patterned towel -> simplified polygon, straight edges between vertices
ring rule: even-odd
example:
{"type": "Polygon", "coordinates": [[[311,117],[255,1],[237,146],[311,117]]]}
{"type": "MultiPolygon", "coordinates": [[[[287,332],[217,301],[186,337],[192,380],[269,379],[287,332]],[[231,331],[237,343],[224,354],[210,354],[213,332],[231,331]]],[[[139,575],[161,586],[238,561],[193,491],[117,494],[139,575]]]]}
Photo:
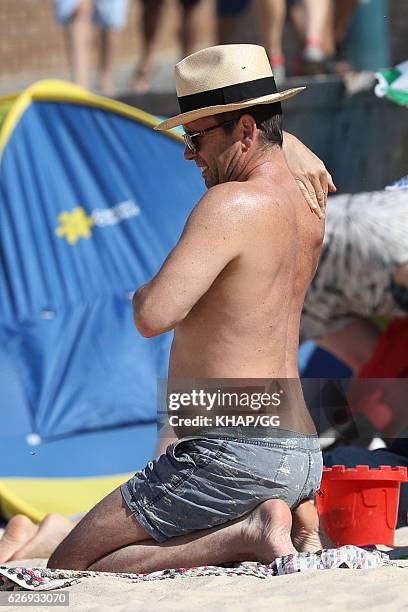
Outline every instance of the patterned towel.
{"type": "Polygon", "coordinates": [[[379,551],[374,547],[367,549],[359,548],[350,544],[337,549],[323,550],[316,553],[300,553],[279,558],[269,565],[251,562],[224,565],[220,566],[206,566],[191,568],[168,569],[147,574],[113,573],[104,573],[88,571],[54,570],[43,568],[14,567],[0,566],[0,591],[13,591],[28,590],[43,591],[68,587],[85,579],[97,577],[113,577],[135,583],[143,581],[160,580],[168,578],[227,575],[234,576],[245,575],[264,579],[279,575],[289,574],[304,571],[340,568],[359,569],[366,569],[378,567],[385,565],[394,565],[389,559],[387,554],[379,551]]]}

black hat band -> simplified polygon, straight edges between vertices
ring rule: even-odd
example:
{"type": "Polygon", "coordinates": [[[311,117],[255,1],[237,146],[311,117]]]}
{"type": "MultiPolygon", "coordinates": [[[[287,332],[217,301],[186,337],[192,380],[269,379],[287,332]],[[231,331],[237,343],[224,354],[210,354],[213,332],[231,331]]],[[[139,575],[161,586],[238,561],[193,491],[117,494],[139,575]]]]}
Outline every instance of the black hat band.
{"type": "Polygon", "coordinates": [[[212,106],[223,105],[241,102],[264,96],[278,93],[275,80],[273,76],[236,84],[199,93],[178,97],[181,114],[184,113],[212,106]]]}

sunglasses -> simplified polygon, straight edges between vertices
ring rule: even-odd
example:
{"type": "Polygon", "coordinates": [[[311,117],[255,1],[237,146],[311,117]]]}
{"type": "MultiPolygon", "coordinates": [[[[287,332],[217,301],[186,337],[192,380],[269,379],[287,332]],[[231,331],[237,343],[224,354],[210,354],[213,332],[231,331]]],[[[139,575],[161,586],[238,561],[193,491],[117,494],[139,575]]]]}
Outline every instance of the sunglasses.
{"type": "Polygon", "coordinates": [[[233,120],[225,121],[207,129],[194,133],[185,133],[182,135],[184,142],[185,146],[189,149],[190,152],[195,153],[197,152],[198,146],[193,140],[203,135],[207,134],[216,129],[229,124],[236,123],[236,119],[233,120]]]}

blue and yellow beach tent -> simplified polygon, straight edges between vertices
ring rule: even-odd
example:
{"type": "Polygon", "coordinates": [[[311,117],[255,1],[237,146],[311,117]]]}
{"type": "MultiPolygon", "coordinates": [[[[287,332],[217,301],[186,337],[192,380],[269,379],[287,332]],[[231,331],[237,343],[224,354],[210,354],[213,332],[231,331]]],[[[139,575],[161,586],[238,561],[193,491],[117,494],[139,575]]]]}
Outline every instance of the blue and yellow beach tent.
{"type": "Polygon", "coordinates": [[[59,81],[42,81],[16,96],[0,100],[0,245],[1,252],[0,337],[0,510],[5,517],[21,510],[37,521],[49,510],[70,515],[88,508],[152,457],[156,436],[156,379],[166,376],[170,334],[147,340],[139,335],[132,324],[131,297],[134,290],[154,275],[177,240],[190,209],[203,193],[204,185],[196,167],[183,161],[183,149],[179,136],[154,132],[155,118],[123,104],[95,96],[74,85],[59,81]]]}

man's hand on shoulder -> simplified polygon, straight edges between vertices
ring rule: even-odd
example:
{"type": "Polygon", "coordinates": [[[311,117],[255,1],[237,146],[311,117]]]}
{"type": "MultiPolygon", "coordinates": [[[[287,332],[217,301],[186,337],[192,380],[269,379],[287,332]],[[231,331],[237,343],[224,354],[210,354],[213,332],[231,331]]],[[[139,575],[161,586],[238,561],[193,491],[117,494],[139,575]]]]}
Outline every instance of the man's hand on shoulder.
{"type": "Polygon", "coordinates": [[[239,253],[239,236],[233,214],[234,202],[230,202],[234,192],[229,185],[220,185],[209,190],[194,208],[188,219],[178,243],[168,256],[160,270],[154,278],[135,293],[133,300],[133,314],[136,327],[144,337],[152,337],[172,329],[185,318],[193,307],[206,292],[220,273],[239,253]]]}
{"type": "Polygon", "coordinates": [[[284,131],[284,141],[283,148],[288,166],[311,209],[316,213],[319,218],[324,218],[327,202],[328,192],[334,193],[337,189],[330,174],[323,163],[316,155],[294,136],[284,131]]]}

